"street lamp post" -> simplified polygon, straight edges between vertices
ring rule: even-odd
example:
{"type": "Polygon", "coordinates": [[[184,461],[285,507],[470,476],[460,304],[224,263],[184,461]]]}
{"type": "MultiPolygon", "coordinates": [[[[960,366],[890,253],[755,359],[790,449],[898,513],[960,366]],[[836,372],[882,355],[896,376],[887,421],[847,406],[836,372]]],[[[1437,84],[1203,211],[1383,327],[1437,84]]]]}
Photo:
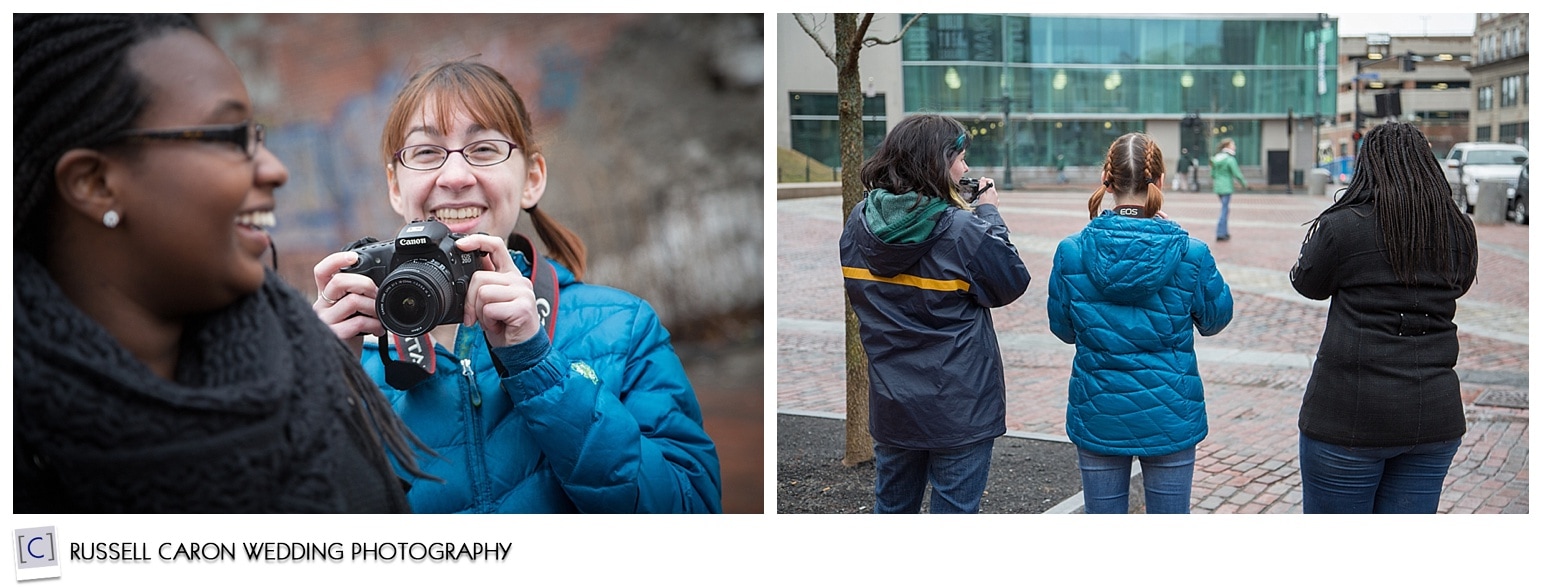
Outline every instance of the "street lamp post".
{"type": "Polygon", "coordinates": [[[1003,147],[1004,167],[1001,188],[1007,190],[1013,190],[1012,171],[1012,152],[1015,141],[1013,126],[1010,119],[1014,100],[1010,94],[1004,94],[998,98],[982,100],[982,110],[992,109],[998,105],[1002,110],[1004,130],[1003,137],[1003,147]]]}

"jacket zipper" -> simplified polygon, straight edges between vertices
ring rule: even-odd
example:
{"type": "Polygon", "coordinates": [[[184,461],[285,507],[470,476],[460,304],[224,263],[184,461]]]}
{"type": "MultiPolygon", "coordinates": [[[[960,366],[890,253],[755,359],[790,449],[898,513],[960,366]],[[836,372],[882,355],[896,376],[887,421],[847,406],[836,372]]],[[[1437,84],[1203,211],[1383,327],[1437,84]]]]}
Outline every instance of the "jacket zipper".
{"type": "Polygon", "coordinates": [[[467,434],[473,442],[470,456],[470,481],[474,494],[474,502],[479,512],[488,512],[490,491],[487,482],[488,477],[485,455],[485,443],[481,413],[482,395],[476,380],[470,356],[472,352],[472,340],[464,328],[458,329],[456,350],[459,357],[463,376],[468,387],[470,429],[467,434]]]}

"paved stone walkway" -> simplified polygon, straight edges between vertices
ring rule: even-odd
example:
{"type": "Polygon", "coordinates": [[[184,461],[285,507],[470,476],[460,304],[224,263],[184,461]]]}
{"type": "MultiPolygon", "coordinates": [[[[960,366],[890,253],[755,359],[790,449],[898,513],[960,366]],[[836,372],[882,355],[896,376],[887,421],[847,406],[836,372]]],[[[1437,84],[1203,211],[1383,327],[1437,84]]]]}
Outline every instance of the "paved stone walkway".
{"type": "MultiPolygon", "coordinates": [[[[1169,193],[1164,207],[1174,220],[1211,245],[1221,271],[1234,293],[1234,320],[1222,334],[1195,342],[1207,394],[1210,434],[1198,447],[1193,499],[1194,513],[1289,513],[1302,511],[1295,417],[1326,318],[1327,303],[1305,299],[1294,292],[1287,279],[1309,220],[1330,202],[1322,196],[1241,193],[1232,198],[1231,241],[1214,242],[1214,221],[1219,209],[1213,194],[1169,193]]],[[[1479,226],[1480,265],[1477,283],[1460,302],[1457,316],[1462,350],[1457,369],[1462,378],[1469,428],[1446,481],[1440,513],[1529,513],[1529,423],[1528,226],[1479,226]]],[[[777,201],[777,408],[781,410],[844,414],[842,294],[837,247],[842,221],[839,197],[777,201]]],[[[1042,438],[1064,438],[1065,391],[1074,349],[1049,334],[1045,312],[1047,279],[1055,244],[1087,223],[1086,203],[1088,192],[1017,192],[1004,195],[1001,210],[1034,280],[1022,299],[993,313],[1008,372],[1008,429],[1042,438]]]]}

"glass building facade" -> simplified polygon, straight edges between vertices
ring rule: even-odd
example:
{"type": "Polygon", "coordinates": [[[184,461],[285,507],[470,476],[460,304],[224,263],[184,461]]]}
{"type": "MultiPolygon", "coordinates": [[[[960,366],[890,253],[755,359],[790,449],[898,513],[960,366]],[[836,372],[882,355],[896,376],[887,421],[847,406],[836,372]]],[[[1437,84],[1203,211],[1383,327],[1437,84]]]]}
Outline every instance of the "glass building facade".
{"type": "MultiPolygon", "coordinates": [[[[1058,154],[1071,166],[1100,166],[1109,143],[1125,132],[1144,132],[1152,121],[1178,122],[1195,115],[1197,124],[1181,124],[1182,146],[1210,154],[1223,135],[1246,145],[1261,145],[1264,122],[1330,116],[1335,112],[1337,33],[1332,20],[1320,21],[1316,15],[1230,15],[1208,19],[1201,15],[1108,17],[1055,15],[930,14],[922,16],[904,35],[901,48],[905,112],[938,112],[960,119],[976,135],[969,162],[975,166],[1000,166],[1005,162],[1004,144],[1011,143],[1011,166],[1052,166],[1058,154]]],[[[1242,165],[1262,165],[1260,149],[1238,149],[1242,165]]]]}
{"type": "MultiPolygon", "coordinates": [[[[838,99],[836,93],[794,92],[789,95],[791,147],[807,156],[832,168],[840,168],[838,118],[838,99]]],[[[885,94],[876,94],[863,99],[863,133],[865,154],[871,155],[887,132],[885,94]]]]}

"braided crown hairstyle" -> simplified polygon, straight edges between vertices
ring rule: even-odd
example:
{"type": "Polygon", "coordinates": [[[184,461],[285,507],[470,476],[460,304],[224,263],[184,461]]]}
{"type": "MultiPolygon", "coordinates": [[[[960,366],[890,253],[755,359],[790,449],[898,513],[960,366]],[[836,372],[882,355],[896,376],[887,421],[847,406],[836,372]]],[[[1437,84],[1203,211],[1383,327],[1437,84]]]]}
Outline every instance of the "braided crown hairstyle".
{"type": "Polygon", "coordinates": [[[1342,197],[1313,220],[1309,234],[1314,231],[1322,216],[1334,211],[1368,203],[1374,205],[1382,244],[1396,277],[1405,285],[1413,285],[1418,270],[1435,271],[1450,285],[1456,285],[1460,276],[1475,272],[1476,256],[1470,256],[1463,261],[1467,267],[1455,268],[1453,245],[1460,244],[1470,251],[1476,251],[1475,228],[1453,201],[1451,190],[1425,136],[1414,124],[1391,122],[1377,126],[1365,134],[1354,167],[1354,174],[1342,197]]]}
{"type": "Polygon", "coordinates": [[[53,171],[62,155],[72,148],[100,146],[116,133],[129,129],[148,103],[135,72],[127,64],[127,54],[132,47],[170,31],[182,29],[200,31],[191,19],[183,15],[156,14],[15,14],[14,19],[14,177],[15,218],[14,237],[18,250],[35,251],[44,245],[49,218],[57,195],[53,171]]]}
{"type": "Polygon", "coordinates": [[[1149,218],[1161,209],[1163,202],[1160,179],[1165,172],[1165,165],[1160,149],[1151,137],[1143,133],[1128,133],[1119,137],[1112,143],[1105,159],[1103,168],[1108,177],[1089,199],[1089,219],[1097,217],[1101,210],[1103,197],[1109,192],[1116,194],[1134,194],[1143,189],[1147,192],[1144,217],[1149,218]]]}
{"type": "Polygon", "coordinates": [[[861,182],[869,189],[883,189],[894,194],[917,193],[916,205],[920,205],[925,197],[942,197],[952,205],[969,208],[960,198],[949,172],[955,157],[967,150],[971,142],[970,137],[963,125],[950,117],[934,114],[917,114],[906,118],[896,125],[881,141],[873,156],[862,164],[860,172],[861,182]]]}

